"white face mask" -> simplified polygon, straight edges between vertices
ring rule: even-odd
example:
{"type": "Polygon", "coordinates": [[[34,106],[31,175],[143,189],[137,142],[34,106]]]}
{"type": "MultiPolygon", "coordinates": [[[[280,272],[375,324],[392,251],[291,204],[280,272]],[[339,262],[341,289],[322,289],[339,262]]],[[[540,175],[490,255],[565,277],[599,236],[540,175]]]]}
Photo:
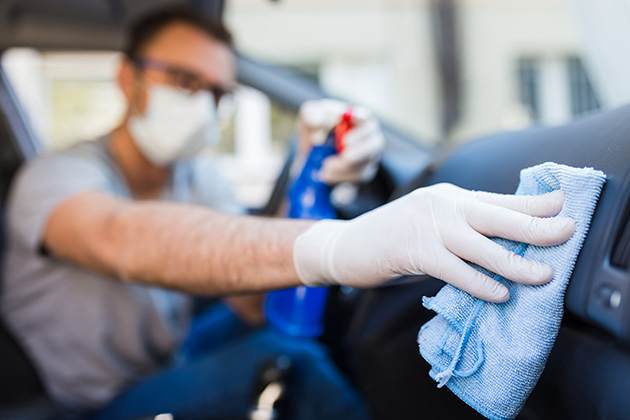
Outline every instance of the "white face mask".
{"type": "Polygon", "coordinates": [[[216,121],[216,108],[214,98],[210,92],[202,91],[193,94],[189,94],[173,87],[158,85],[154,85],[148,93],[148,102],[146,112],[142,115],[136,115],[129,118],[129,129],[136,144],[147,159],[157,166],[164,167],[169,166],[178,160],[191,158],[206,146],[212,146],[218,144],[219,136],[216,121]]]}

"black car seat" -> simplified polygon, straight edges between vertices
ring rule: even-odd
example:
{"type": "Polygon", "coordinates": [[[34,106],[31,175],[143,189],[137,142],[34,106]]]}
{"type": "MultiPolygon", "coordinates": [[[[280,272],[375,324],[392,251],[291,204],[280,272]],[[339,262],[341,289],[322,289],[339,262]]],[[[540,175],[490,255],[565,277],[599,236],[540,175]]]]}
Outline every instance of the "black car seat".
{"type": "MultiPolygon", "coordinates": [[[[46,395],[40,379],[28,358],[5,325],[4,321],[0,318],[0,373],[0,419],[48,419],[55,418],[55,410],[46,395]]],[[[4,235],[2,230],[0,240],[0,253],[4,248],[4,235]]],[[[2,210],[0,206],[0,216],[2,216],[2,210]]]]}

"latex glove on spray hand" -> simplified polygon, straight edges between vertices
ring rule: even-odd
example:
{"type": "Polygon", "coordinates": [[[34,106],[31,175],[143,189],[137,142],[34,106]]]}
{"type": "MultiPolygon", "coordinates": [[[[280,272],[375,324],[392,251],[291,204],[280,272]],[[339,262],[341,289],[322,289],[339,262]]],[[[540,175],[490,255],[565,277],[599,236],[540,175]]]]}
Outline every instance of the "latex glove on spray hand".
{"type": "Polygon", "coordinates": [[[377,121],[367,109],[357,106],[353,106],[337,100],[324,99],[308,101],[301,106],[298,116],[298,129],[300,140],[300,151],[302,155],[306,154],[312,145],[318,145],[323,144],[328,134],[343,118],[344,114],[350,111],[351,117],[349,122],[351,127],[344,136],[343,145],[338,149],[338,154],[331,156],[324,160],[320,174],[321,180],[327,184],[336,186],[333,190],[332,199],[335,204],[347,204],[356,194],[356,184],[362,182],[370,182],[376,174],[383,149],[385,144],[385,140],[377,121]],[[350,183],[354,188],[349,187],[350,183]]]}
{"type": "Polygon", "coordinates": [[[337,284],[359,287],[373,287],[402,275],[425,274],[441,279],[481,299],[494,302],[504,302],[510,297],[506,287],[470,266],[466,261],[477,264],[512,281],[530,284],[544,284],[553,278],[553,269],[548,265],[526,259],[508,251],[487,237],[497,237],[542,246],[556,245],[569,239],[575,230],[575,223],[571,218],[555,217],[562,208],[565,196],[559,191],[537,196],[519,196],[470,191],[448,184],[440,184],[416,190],[388,204],[349,221],[323,220],[316,223],[298,237],[294,244],[294,265],[302,282],[309,286],[337,284]]]}

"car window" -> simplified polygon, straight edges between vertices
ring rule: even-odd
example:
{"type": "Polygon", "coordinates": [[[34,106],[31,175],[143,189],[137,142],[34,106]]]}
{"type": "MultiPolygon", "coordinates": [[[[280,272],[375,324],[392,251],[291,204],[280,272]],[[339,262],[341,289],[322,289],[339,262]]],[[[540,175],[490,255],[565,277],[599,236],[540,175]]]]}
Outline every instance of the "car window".
{"type": "MultiPolygon", "coordinates": [[[[69,146],[77,141],[96,138],[109,132],[120,122],[124,111],[124,100],[114,79],[121,55],[115,52],[41,52],[31,49],[17,48],[6,51],[2,57],[2,64],[32,125],[47,150],[55,150],[69,146]]],[[[284,108],[270,100],[265,93],[247,86],[239,86],[232,96],[224,97],[217,110],[220,121],[221,141],[218,148],[203,152],[215,155],[226,177],[234,184],[239,201],[250,208],[264,205],[269,196],[273,184],[287,154],[288,144],[294,128],[295,111],[284,108]]]]}
{"type": "Polygon", "coordinates": [[[33,49],[17,48],[6,51],[2,56],[2,63],[21,104],[25,110],[29,120],[46,149],[51,150],[65,147],[79,140],[98,137],[114,127],[121,118],[123,109],[123,99],[116,86],[114,78],[118,57],[116,53],[89,52],[73,53],[41,53],[33,49]]]}

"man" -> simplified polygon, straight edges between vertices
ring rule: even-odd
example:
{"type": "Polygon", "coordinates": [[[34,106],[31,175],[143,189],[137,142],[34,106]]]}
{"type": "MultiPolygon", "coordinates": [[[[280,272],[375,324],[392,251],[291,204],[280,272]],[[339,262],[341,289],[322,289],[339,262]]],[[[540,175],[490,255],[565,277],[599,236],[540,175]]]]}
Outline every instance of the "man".
{"type": "MultiPolygon", "coordinates": [[[[2,306],[3,314],[35,363],[51,396],[68,410],[97,410],[96,419],[138,418],[167,411],[179,418],[225,418],[246,416],[254,368],[269,355],[286,352],[296,363],[288,410],[292,419],[366,418],[360,398],[317,344],[286,338],[265,330],[241,338],[188,365],[171,361],[189,322],[189,299],[183,294],[218,295],[264,291],[292,286],[340,284],[363,287],[375,286],[401,275],[422,272],[444,279],[478,297],[499,302],[509,298],[506,288],[463,262],[472,261],[515,281],[538,284],[552,279],[551,267],[513,255],[484,236],[496,236],[543,245],[564,242],[575,229],[571,219],[545,218],[557,214],[564,203],[560,192],[538,197],[519,197],[469,192],[447,184],[422,189],[351,221],[324,221],[274,220],[229,214],[238,210],[226,187],[209,164],[193,155],[214,136],[211,117],[215,103],[234,80],[234,58],[228,33],[220,24],[181,10],[158,13],[137,24],[117,80],[129,106],[124,122],[110,136],[37,159],[19,172],[8,203],[9,239],[2,306]]],[[[354,181],[370,171],[375,156],[372,137],[375,127],[368,118],[355,128],[355,145],[349,132],[345,154],[325,165],[329,174],[347,174],[354,181]]]]}

